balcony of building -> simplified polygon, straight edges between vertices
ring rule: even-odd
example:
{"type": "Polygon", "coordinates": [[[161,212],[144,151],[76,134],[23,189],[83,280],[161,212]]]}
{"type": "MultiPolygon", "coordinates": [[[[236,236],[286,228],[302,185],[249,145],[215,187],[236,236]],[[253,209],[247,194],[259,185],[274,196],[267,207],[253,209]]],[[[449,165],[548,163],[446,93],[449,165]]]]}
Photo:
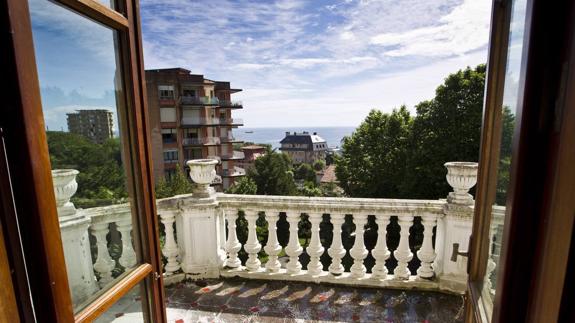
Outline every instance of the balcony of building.
{"type": "Polygon", "coordinates": [[[240,151],[234,151],[231,153],[226,153],[221,155],[221,160],[241,160],[245,158],[245,156],[244,152],[240,151]]]}
{"type": "Polygon", "coordinates": [[[230,135],[226,136],[220,137],[220,142],[223,143],[239,143],[243,142],[243,141],[236,138],[232,135],[230,135]]]}
{"type": "Polygon", "coordinates": [[[182,117],[181,122],[181,126],[186,127],[186,126],[191,127],[207,127],[220,126],[220,121],[222,121],[218,118],[196,117],[182,117]]]}
{"type": "Polygon", "coordinates": [[[211,146],[218,145],[222,142],[221,141],[219,137],[204,137],[200,138],[183,138],[182,143],[183,146],[211,146]]]}
{"type": "Polygon", "coordinates": [[[220,108],[239,109],[243,109],[243,105],[242,101],[240,101],[224,100],[220,99],[219,102],[219,106],[220,108]]]}
{"type": "Polygon", "coordinates": [[[219,122],[221,125],[234,126],[242,126],[243,124],[243,119],[239,118],[219,118],[219,122]]]}
{"type": "MultiPolygon", "coordinates": [[[[476,163],[459,163],[451,166],[447,178],[454,191],[446,199],[430,200],[308,197],[241,195],[215,193],[210,186],[219,182],[212,169],[191,169],[190,175],[196,184],[195,193],[157,200],[157,208],[163,228],[164,281],[168,298],[168,316],[175,317],[244,319],[254,317],[357,321],[384,317],[392,320],[452,322],[462,321],[463,302],[462,296],[466,288],[466,258],[459,256],[458,251],[467,247],[473,214],[473,198],[467,192],[476,182],[476,163]]],[[[131,233],[130,204],[124,204],[75,210],[71,216],[68,202],[76,190],[54,187],[59,203],[67,207],[67,216],[60,221],[62,232],[76,232],[65,236],[91,235],[90,243],[79,248],[65,248],[66,265],[83,274],[79,282],[71,282],[73,298],[78,301],[101,288],[136,262],[132,240],[123,238],[131,233]]],[[[495,207],[491,241],[499,241],[498,230],[505,211],[503,207],[495,207]]],[[[125,313],[130,307],[120,302],[109,313],[125,313]]],[[[488,268],[492,273],[496,266],[495,252],[488,268]]],[[[70,183],[58,182],[61,186],[71,188],[70,183]]],[[[486,284],[485,290],[492,293],[490,284],[486,284]]]]}
{"type": "Polygon", "coordinates": [[[214,107],[219,105],[219,100],[217,97],[199,96],[180,96],[180,100],[179,101],[181,106],[210,106],[214,107]]]}

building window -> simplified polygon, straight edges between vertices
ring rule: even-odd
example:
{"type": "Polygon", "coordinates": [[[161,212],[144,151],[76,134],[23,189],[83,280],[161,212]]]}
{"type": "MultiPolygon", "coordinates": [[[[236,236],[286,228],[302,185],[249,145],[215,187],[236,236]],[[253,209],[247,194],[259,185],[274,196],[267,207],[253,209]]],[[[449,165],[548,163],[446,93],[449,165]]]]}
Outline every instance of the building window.
{"type": "Polygon", "coordinates": [[[192,89],[183,89],[182,91],[182,95],[185,97],[196,97],[196,90],[192,89]]]}
{"type": "Polygon", "coordinates": [[[182,130],[184,131],[183,132],[184,138],[197,138],[199,137],[198,133],[198,129],[194,128],[186,128],[182,130]]]}
{"type": "Polygon", "coordinates": [[[169,163],[179,162],[178,161],[178,151],[176,150],[167,150],[163,152],[164,160],[164,162],[169,163]]]}
{"type": "Polygon", "coordinates": [[[176,122],[176,108],[172,107],[168,108],[160,108],[160,121],[163,122],[176,122]]]}
{"type": "Polygon", "coordinates": [[[176,169],[166,169],[164,172],[165,179],[169,179],[174,177],[176,173],[176,169]]]}
{"type": "Polygon", "coordinates": [[[164,144],[169,143],[175,143],[177,140],[177,130],[173,128],[169,128],[171,129],[163,129],[161,130],[162,134],[162,141],[164,144]]]}
{"type": "Polygon", "coordinates": [[[160,85],[159,88],[159,98],[162,99],[174,99],[174,87],[170,85],[160,85]]]}

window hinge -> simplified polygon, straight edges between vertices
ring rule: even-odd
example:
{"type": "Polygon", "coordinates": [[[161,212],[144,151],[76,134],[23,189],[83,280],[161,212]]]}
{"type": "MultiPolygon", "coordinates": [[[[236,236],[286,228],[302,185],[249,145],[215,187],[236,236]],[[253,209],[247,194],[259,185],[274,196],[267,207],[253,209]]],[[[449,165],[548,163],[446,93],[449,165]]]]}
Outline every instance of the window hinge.
{"type": "Polygon", "coordinates": [[[157,280],[162,276],[157,273],[159,272],[154,272],[153,277],[154,275],[154,280],[157,280]]]}

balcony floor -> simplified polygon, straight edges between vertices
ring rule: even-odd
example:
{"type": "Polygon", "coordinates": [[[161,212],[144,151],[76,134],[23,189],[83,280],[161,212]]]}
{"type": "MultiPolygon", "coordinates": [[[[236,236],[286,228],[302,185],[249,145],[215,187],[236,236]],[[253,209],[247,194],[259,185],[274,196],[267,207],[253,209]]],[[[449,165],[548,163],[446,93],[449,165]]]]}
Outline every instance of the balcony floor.
{"type": "Polygon", "coordinates": [[[300,322],[305,321],[346,322],[463,322],[463,298],[459,296],[433,292],[381,289],[365,288],[307,283],[289,283],[278,281],[262,281],[238,279],[226,279],[224,280],[210,280],[198,282],[182,283],[166,287],[167,306],[169,322],[181,323],[186,322],[300,322]]]}

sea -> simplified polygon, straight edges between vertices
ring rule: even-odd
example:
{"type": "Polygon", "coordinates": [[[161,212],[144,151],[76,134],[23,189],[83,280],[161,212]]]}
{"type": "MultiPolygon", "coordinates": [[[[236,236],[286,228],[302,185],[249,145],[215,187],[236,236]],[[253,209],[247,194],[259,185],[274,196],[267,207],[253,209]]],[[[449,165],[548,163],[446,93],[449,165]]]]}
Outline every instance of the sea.
{"type": "Polygon", "coordinates": [[[250,142],[262,144],[270,144],[273,149],[281,147],[279,142],[285,137],[286,132],[301,132],[306,131],[311,134],[315,132],[321,137],[326,140],[328,147],[333,148],[341,147],[341,141],[343,137],[351,135],[355,128],[356,127],[299,127],[287,128],[283,127],[271,128],[256,128],[240,127],[233,130],[234,137],[245,142],[250,142]]]}

